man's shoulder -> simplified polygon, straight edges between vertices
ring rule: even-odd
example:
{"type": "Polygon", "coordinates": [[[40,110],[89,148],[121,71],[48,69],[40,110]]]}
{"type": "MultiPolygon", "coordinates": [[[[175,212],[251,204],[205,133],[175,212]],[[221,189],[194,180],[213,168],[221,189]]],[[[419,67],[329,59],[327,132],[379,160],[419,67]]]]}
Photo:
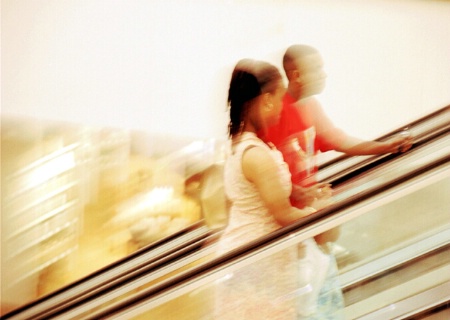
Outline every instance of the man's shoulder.
{"type": "Polygon", "coordinates": [[[283,97],[282,101],[284,106],[289,106],[295,104],[296,100],[288,93],[287,94],[287,91],[283,97]]]}
{"type": "Polygon", "coordinates": [[[287,92],[283,98],[283,108],[292,109],[303,109],[320,107],[320,103],[316,97],[314,96],[303,98],[296,100],[291,96],[290,96],[287,92]]]}
{"type": "Polygon", "coordinates": [[[297,113],[296,101],[288,94],[286,93],[284,97],[283,98],[283,107],[282,114],[286,115],[290,115],[293,113],[297,113]]]}
{"type": "Polygon", "coordinates": [[[292,105],[301,115],[307,115],[316,116],[318,112],[322,110],[321,104],[320,103],[316,97],[312,96],[302,99],[301,99],[296,102],[292,105]]]}

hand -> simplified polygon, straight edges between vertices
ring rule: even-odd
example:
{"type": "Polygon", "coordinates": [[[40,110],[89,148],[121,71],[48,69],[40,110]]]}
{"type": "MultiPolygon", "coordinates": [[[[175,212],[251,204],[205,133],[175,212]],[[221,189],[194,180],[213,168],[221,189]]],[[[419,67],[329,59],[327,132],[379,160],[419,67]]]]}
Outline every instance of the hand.
{"type": "Polygon", "coordinates": [[[315,206],[322,208],[331,200],[332,192],[331,185],[324,183],[319,183],[309,187],[302,187],[297,185],[293,185],[291,197],[296,203],[296,207],[312,206],[316,209],[319,209],[315,206]]]}
{"type": "Polygon", "coordinates": [[[311,206],[317,210],[323,209],[324,208],[330,205],[334,202],[332,195],[332,189],[330,184],[319,184],[316,190],[316,197],[311,205],[311,206]]]}
{"type": "Polygon", "coordinates": [[[396,137],[388,141],[387,140],[386,148],[386,152],[389,153],[394,153],[405,152],[410,149],[413,143],[413,138],[409,135],[402,135],[397,137],[396,137]]]}
{"type": "Polygon", "coordinates": [[[321,199],[326,199],[331,197],[333,192],[332,187],[331,189],[331,184],[327,183],[319,183],[313,186],[315,188],[316,194],[316,198],[321,199]]]}

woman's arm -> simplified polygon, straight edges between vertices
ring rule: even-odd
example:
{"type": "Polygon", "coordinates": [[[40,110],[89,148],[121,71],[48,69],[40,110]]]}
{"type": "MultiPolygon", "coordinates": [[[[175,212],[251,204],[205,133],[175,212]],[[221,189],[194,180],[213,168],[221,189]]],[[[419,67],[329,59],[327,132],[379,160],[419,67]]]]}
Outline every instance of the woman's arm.
{"type": "Polygon", "coordinates": [[[292,188],[291,197],[293,199],[296,201],[296,207],[301,208],[304,206],[310,206],[318,210],[323,208],[327,206],[332,203],[332,193],[331,184],[327,183],[318,183],[308,187],[304,187],[297,185],[293,184],[292,188]]]}
{"type": "Polygon", "coordinates": [[[244,175],[249,181],[254,183],[267,207],[278,223],[284,226],[291,223],[316,211],[314,208],[307,207],[300,209],[291,206],[288,195],[284,192],[278,173],[278,167],[271,155],[264,149],[260,147],[252,147],[244,152],[242,160],[242,167],[244,175]]]}

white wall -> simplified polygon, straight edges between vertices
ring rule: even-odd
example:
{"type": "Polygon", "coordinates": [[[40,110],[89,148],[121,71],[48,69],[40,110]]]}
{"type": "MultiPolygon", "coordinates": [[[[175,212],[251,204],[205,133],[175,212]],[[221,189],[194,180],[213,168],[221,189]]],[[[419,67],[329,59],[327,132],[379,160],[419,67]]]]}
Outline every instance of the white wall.
{"type": "Polygon", "coordinates": [[[292,43],[306,43],[315,46],[323,53],[329,84],[321,97],[324,107],[337,124],[350,133],[365,138],[372,138],[425,114],[450,103],[450,1],[320,1],[218,0],[214,1],[152,0],[1,0],[2,34],[2,113],[22,114],[39,118],[105,125],[195,137],[225,137],[227,118],[225,102],[227,87],[232,67],[237,60],[246,57],[264,59],[280,66],[283,50],[292,43]]]}

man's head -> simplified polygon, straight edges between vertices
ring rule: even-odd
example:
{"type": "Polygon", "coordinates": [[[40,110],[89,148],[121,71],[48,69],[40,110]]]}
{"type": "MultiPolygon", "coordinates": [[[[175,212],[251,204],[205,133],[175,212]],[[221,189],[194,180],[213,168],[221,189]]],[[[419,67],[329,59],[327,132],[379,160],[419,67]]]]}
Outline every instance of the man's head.
{"type": "Polygon", "coordinates": [[[305,45],[291,45],[286,51],[283,58],[283,66],[289,83],[288,90],[293,97],[297,99],[305,98],[322,92],[325,86],[326,73],[323,70],[323,61],[318,51],[313,47],[305,45]]]}

